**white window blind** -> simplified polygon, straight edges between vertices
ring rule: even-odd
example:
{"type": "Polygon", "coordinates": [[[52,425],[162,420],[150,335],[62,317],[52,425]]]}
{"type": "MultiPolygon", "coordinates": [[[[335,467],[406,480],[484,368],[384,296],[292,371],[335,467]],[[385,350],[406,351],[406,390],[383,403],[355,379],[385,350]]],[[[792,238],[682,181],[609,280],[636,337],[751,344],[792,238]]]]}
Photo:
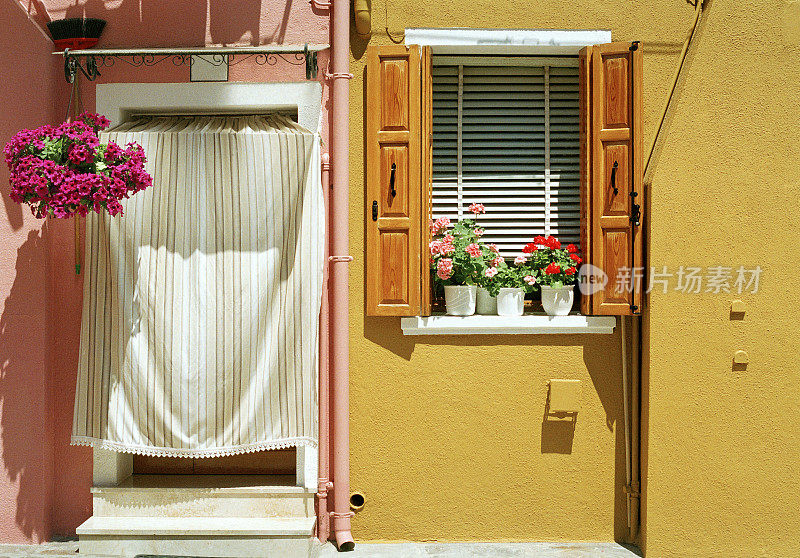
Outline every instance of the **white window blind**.
{"type": "Polygon", "coordinates": [[[579,104],[577,60],[573,57],[542,64],[529,57],[524,63],[510,59],[470,60],[460,64],[458,57],[436,59],[433,71],[433,217],[447,216],[453,220],[470,215],[467,208],[472,202],[485,203],[487,212],[479,217],[479,224],[486,229],[484,240],[498,244],[504,257],[515,257],[535,235],[548,234],[556,236],[565,244],[579,242],[579,104]]]}

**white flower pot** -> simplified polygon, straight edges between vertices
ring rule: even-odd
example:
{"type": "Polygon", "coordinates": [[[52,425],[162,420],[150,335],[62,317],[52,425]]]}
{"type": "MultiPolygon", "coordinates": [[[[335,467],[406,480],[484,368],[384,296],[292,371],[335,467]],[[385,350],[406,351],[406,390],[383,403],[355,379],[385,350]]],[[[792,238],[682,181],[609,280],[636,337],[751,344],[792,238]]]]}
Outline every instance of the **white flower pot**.
{"type": "Polygon", "coordinates": [[[521,288],[500,288],[497,298],[497,314],[501,316],[522,316],[524,308],[524,290],[521,288]]]}
{"type": "Polygon", "coordinates": [[[573,306],[574,298],[574,287],[571,285],[557,288],[541,285],[541,294],[542,306],[547,314],[553,316],[559,316],[568,315],[573,306]]]}
{"type": "Polygon", "coordinates": [[[488,290],[478,286],[477,293],[477,298],[476,313],[483,315],[497,315],[497,298],[490,295],[488,290]]]}
{"type": "Polygon", "coordinates": [[[473,315],[475,312],[477,293],[477,286],[444,286],[445,294],[446,309],[448,315],[463,316],[473,315]]]}

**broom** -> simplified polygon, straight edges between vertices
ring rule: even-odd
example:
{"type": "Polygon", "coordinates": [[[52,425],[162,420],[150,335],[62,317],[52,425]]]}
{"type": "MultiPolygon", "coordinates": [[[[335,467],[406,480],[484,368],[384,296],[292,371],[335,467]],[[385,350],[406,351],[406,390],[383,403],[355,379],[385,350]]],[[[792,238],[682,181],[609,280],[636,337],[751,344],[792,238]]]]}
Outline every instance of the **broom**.
{"type": "Polygon", "coordinates": [[[68,18],[49,22],[48,21],[47,26],[57,49],[63,50],[68,48],[78,50],[92,47],[97,44],[104,28],[106,24],[105,20],[94,18],[68,18]]]}

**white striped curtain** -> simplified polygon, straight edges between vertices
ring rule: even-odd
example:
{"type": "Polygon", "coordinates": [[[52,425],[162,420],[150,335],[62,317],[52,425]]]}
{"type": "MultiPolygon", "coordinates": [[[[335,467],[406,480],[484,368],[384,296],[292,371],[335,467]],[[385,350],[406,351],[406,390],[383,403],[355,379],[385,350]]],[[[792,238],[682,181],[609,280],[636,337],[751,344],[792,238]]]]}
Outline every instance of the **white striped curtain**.
{"type": "Polygon", "coordinates": [[[124,217],[92,214],[87,218],[84,296],[79,366],[72,443],[156,456],[208,457],[317,443],[318,318],[320,309],[325,225],[321,185],[318,137],[281,115],[223,117],[151,117],[122,124],[102,137],[122,145],[134,141],[144,146],[155,185],[124,202],[124,217]]]}

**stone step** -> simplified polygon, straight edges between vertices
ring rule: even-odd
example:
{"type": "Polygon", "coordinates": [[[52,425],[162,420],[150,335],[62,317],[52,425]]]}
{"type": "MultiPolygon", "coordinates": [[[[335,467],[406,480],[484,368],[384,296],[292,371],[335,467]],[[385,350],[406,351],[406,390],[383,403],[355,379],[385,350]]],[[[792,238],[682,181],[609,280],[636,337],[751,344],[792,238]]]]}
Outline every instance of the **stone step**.
{"type": "Polygon", "coordinates": [[[118,486],[92,488],[93,517],[196,518],[313,518],[315,514],[314,507],[314,493],[305,488],[294,486],[295,476],[251,475],[134,475],[118,486]]]}
{"type": "Polygon", "coordinates": [[[80,553],[126,557],[141,555],[164,555],[210,557],[252,557],[279,556],[283,558],[304,558],[318,555],[319,544],[313,536],[316,518],[296,517],[282,518],[202,517],[101,517],[93,516],[78,528],[80,553]]]}

